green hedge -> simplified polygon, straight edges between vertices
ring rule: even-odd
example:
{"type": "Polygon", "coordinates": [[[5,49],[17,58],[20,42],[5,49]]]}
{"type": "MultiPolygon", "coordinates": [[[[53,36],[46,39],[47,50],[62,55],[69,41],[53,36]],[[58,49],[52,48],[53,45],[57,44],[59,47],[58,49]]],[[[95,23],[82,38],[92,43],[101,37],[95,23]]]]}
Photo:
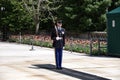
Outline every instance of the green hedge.
{"type": "MultiPolygon", "coordinates": [[[[31,45],[32,44],[38,46],[45,47],[52,48],[52,43],[50,42],[41,41],[37,41],[33,40],[33,41],[30,39],[22,39],[20,43],[19,39],[12,38],[11,37],[9,41],[11,42],[15,42],[24,44],[28,44],[31,45]]],[[[65,49],[66,50],[73,52],[76,52],[89,54],[90,52],[90,48],[89,44],[84,46],[80,44],[76,44],[70,45],[71,44],[66,44],[65,49]]],[[[103,49],[105,48],[101,49],[100,53],[99,53],[97,48],[97,44],[92,45],[94,46],[92,51],[92,55],[106,55],[107,51],[107,49],[103,49]]]]}

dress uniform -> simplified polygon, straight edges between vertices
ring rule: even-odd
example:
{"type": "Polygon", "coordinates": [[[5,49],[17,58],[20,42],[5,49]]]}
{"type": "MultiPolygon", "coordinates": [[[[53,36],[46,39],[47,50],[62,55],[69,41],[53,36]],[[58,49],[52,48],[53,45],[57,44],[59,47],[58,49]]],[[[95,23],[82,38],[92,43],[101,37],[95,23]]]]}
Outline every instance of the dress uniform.
{"type": "Polygon", "coordinates": [[[53,41],[53,46],[55,49],[55,54],[56,68],[58,69],[62,69],[62,58],[63,48],[65,45],[65,29],[61,27],[62,25],[62,21],[60,21],[62,20],[58,21],[56,26],[55,27],[52,31],[51,34],[51,38],[53,41]]]}

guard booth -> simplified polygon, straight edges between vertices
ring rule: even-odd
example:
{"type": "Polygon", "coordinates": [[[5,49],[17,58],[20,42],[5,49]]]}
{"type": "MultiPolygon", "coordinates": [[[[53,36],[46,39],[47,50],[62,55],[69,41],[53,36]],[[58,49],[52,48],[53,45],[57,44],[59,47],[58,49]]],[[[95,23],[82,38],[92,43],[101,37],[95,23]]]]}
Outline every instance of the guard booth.
{"type": "Polygon", "coordinates": [[[107,30],[108,40],[108,47],[107,45],[108,51],[108,55],[115,56],[116,56],[120,57],[120,7],[117,8],[107,13],[107,20],[108,30],[107,28],[108,32],[107,30]]]}

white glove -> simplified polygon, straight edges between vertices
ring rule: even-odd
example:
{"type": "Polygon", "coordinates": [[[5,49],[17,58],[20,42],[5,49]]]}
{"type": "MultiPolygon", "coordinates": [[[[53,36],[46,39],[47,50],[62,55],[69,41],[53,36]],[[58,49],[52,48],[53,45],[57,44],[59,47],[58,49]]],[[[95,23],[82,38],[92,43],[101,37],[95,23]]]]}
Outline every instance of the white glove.
{"type": "Polygon", "coordinates": [[[65,47],[62,48],[65,49],[65,47]]]}
{"type": "Polygon", "coordinates": [[[56,37],[56,40],[61,40],[63,38],[59,37],[56,37]]]}

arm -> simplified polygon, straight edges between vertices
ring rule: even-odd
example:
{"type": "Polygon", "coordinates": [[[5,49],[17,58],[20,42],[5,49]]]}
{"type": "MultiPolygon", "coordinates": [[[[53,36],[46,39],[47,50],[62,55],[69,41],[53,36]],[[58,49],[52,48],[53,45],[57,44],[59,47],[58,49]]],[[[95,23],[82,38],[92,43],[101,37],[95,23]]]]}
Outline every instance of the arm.
{"type": "Polygon", "coordinates": [[[65,46],[65,28],[64,30],[63,41],[63,46],[65,46]]]}
{"type": "Polygon", "coordinates": [[[51,34],[51,38],[52,40],[56,40],[56,34],[55,29],[52,29],[51,34]]]}

